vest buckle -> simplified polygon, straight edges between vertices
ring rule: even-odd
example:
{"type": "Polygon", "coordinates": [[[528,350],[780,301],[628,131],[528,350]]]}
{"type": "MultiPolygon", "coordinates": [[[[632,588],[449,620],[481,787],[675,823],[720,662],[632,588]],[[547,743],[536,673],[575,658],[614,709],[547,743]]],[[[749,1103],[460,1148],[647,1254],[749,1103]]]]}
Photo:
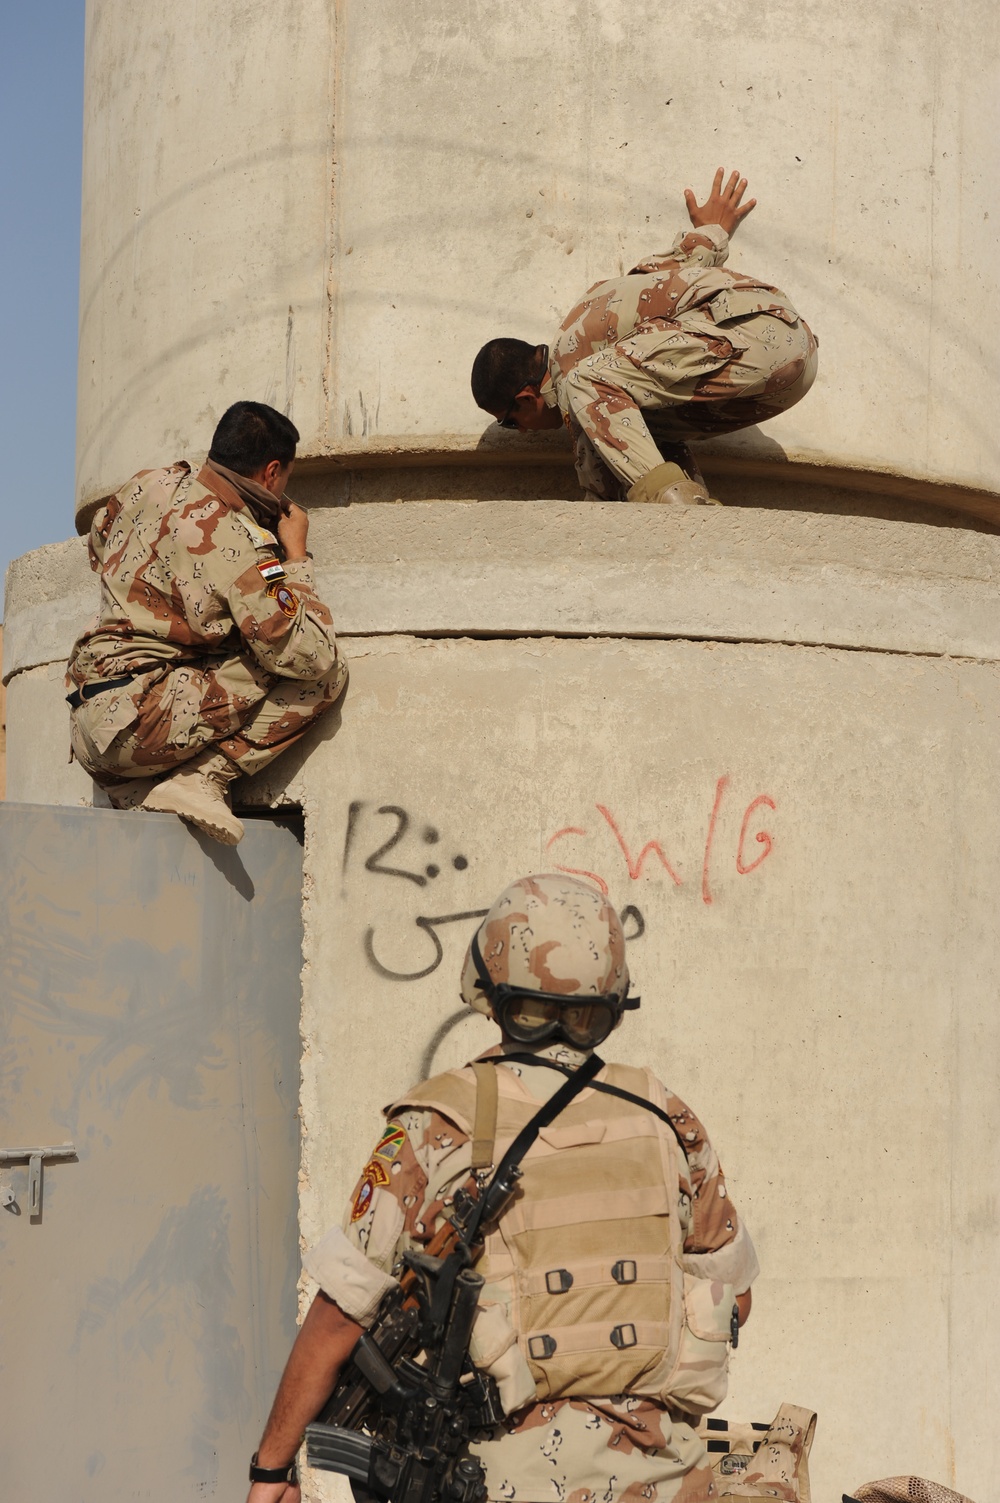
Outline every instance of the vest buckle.
{"type": "Polygon", "coordinates": [[[568,1269],[561,1268],[547,1271],[545,1275],[545,1282],[548,1293],[555,1295],[567,1292],[572,1286],[574,1281],[572,1273],[568,1269]]]}
{"type": "Polygon", "coordinates": [[[619,1350],[623,1350],[637,1345],[637,1334],[634,1324],[626,1323],[614,1327],[610,1334],[610,1342],[619,1350]]]}
{"type": "Polygon", "coordinates": [[[614,1281],[620,1285],[634,1284],[637,1280],[637,1269],[636,1262],[631,1259],[624,1259],[616,1262],[611,1269],[611,1275],[614,1281]]]}
{"type": "Polygon", "coordinates": [[[528,1349],[529,1355],[533,1360],[540,1361],[553,1357],[557,1349],[557,1344],[554,1338],[548,1334],[543,1334],[530,1337],[528,1341],[528,1349]]]}

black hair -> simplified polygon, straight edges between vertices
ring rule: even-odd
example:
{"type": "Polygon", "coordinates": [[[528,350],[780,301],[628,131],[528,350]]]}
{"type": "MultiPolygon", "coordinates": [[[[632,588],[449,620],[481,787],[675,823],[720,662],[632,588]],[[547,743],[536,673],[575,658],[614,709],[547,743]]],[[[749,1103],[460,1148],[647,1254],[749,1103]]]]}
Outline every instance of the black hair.
{"type": "Polygon", "coordinates": [[[288,418],[268,405],[244,399],[231,405],[222,416],[215,430],[208,458],[245,477],[257,473],[273,460],[278,460],[283,468],[293,461],[300,434],[288,418]]]}
{"type": "Polygon", "coordinates": [[[511,338],[495,338],[481,348],[474,361],[471,378],[472,392],[475,401],[481,409],[494,412],[508,408],[523,387],[540,381],[544,375],[549,351],[545,345],[534,346],[522,340],[511,338]]]}

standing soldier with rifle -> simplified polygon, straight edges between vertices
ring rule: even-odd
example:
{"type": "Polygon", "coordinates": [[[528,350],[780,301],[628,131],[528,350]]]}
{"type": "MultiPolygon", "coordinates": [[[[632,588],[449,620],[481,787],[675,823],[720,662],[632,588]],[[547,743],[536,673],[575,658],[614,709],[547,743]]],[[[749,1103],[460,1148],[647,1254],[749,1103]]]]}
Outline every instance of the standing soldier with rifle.
{"type": "Polygon", "coordinates": [[[729,1196],[718,1160],[698,1118],[646,1069],[604,1064],[594,1051],[633,1007],[620,918],[595,887],[563,875],[518,879],[501,894],[473,937],[462,972],[462,999],[500,1025],[501,1041],[472,1064],[415,1086],[392,1108],[344,1219],[306,1257],[306,1269],[320,1286],[291,1353],[252,1470],[248,1503],[299,1503],[294,1458],[305,1431],[309,1463],[350,1476],[357,1499],[413,1503],[635,1503],[707,1503],[719,1494],[695,1423],[725,1397],[729,1348],[747,1314],[758,1260],[729,1196]]]}

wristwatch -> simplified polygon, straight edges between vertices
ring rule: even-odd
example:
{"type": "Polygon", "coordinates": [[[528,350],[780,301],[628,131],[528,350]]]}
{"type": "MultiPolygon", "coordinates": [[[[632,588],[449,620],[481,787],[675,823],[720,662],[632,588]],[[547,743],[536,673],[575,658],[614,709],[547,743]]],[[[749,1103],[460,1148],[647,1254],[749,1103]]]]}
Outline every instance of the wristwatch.
{"type": "Polygon", "coordinates": [[[252,1455],[249,1471],[249,1479],[251,1483],[276,1483],[283,1482],[297,1484],[296,1460],[294,1456],[291,1461],[283,1466],[273,1468],[263,1467],[258,1465],[259,1450],[252,1455]]]}

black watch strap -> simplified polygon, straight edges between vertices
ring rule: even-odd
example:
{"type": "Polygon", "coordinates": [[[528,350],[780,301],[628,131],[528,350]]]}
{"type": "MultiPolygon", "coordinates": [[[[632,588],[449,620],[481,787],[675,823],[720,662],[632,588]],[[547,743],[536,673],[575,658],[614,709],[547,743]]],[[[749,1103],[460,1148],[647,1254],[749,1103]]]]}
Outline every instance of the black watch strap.
{"type": "Polygon", "coordinates": [[[283,1466],[272,1468],[258,1466],[258,1458],[259,1452],[255,1452],[251,1460],[249,1471],[249,1479],[251,1483],[275,1483],[284,1482],[293,1484],[297,1481],[296,1466],[295,1458],[283,1466]]]}

